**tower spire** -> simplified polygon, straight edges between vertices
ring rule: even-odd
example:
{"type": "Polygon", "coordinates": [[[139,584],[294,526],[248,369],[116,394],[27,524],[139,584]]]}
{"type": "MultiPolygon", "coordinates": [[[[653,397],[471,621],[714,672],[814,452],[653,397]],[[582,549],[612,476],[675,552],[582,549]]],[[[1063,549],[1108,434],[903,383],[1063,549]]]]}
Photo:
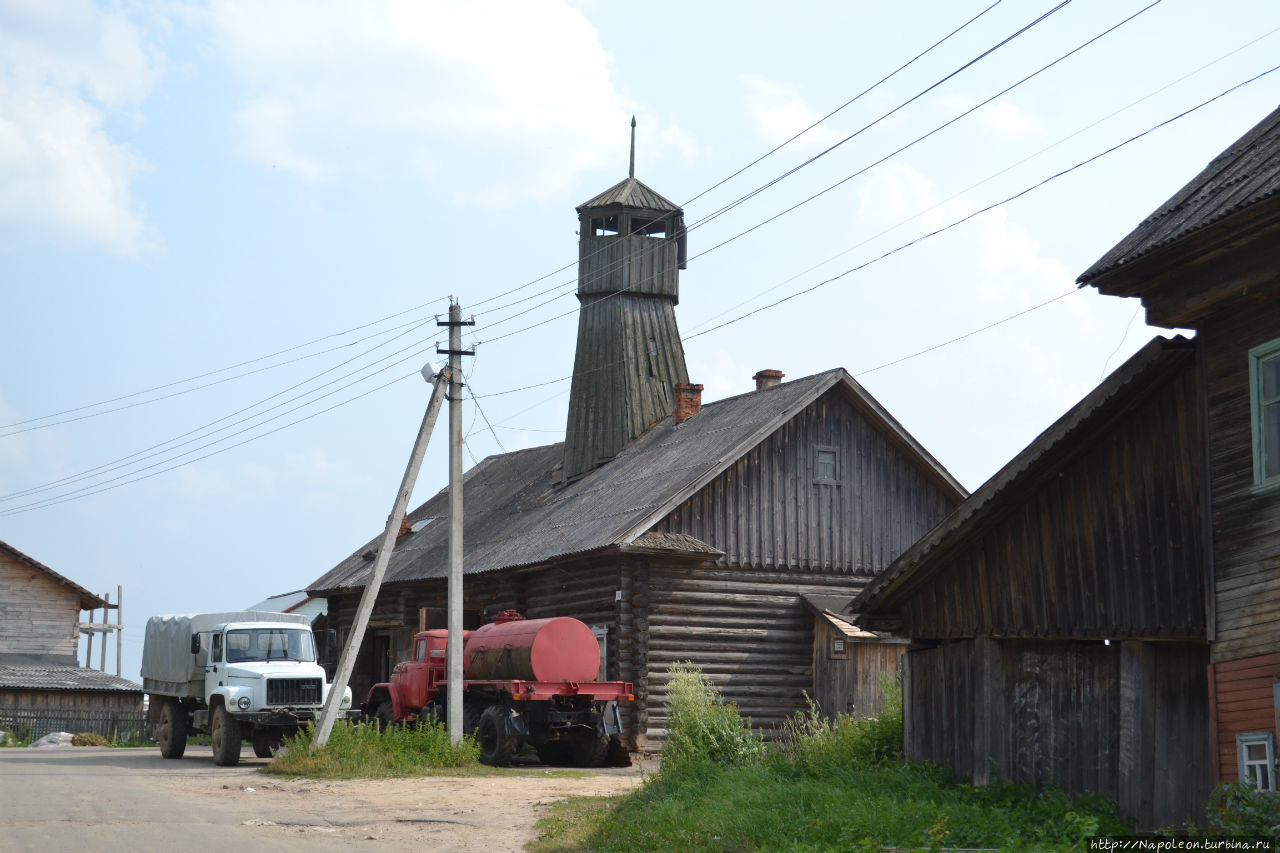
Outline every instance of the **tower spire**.
{"type": "Polygon", "coordinates": [[[629,178],[635,178],[635,137],[636,119],[633,114],[631,124],[630,160],[629,171],[629,178]]]}

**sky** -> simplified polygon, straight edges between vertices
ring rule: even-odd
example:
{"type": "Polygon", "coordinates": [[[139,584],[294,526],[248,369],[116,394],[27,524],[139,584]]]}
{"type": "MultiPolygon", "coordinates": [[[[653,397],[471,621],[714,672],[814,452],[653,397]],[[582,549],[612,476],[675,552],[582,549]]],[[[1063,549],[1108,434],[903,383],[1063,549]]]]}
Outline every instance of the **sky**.
{"type": "MultiPolygon", "coordinates": [[[[792,379],[843,366],[967,487],[974,490],[1155,334],[1136,303],[1076,288],[1074,279],[1280,101],[1280,43],[1280,3],[1194,0],[926,0],[885,3],[648,2],[642,6],[601,1],[123,2],[0,0],[0,539],[99,595],[123,589],[123,676],[138,679],[144,621],[153,614],[238,609],[305,586],[383,530],[430,393],[418,370],[434,353],[451,296],[475,322],[466,340],[465,460],[562,440],[576,331],[577,206],[627,176],[630,118],[637,117],[636,177],[685,208],[690,256],[677,310],[690,375],[708,402],[752,390],[756,370],[777,368],[792,379]]],[[[448,465],[442,418],[412,498],[414,507],[444,487],[448,465]]]]}

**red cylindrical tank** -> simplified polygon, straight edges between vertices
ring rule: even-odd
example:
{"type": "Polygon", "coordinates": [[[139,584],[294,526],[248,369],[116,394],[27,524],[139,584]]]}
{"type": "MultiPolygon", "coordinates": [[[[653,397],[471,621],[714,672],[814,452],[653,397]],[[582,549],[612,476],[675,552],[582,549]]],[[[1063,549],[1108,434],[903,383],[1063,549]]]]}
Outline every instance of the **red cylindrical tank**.
{"type": "Polygon", "coordinates": [[[600,661],[599,645],[591,629],[579,620],[569,617],[555,617],[543,619],[505,621],[487,624],[472,632],[464,647],[464,677],[471,680],[492,681],[516,680],[550,682],[592,682],[596,680],[600,661]]]}

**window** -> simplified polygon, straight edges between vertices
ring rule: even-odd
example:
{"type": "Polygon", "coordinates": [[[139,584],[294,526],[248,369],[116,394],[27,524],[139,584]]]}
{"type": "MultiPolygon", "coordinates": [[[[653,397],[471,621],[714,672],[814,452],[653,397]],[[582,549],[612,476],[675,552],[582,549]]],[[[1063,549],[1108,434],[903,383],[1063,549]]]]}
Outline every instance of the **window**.
{"type": "Polygon", "coordinates": [[[1241,781],[1252,785],[1259,790],[1268,791],[1275,791],[1275,760],[1273,735],[1269,732],[1237,735],[1239,777],[1241,781]]]}
{"type": "Polygon", "coordinates": [[[1254,470],[1254,492],[1260,494],[1280,492],[1280,338],[1253,349],[1249,353],[1250,391],[1254,470]]]}
{"type": "Polygon", "coordinates": [[[818,484],[838,484],[839,480],[838,471],[838,450],[834,447],[816,447],[814,458],[814,482],[818,484]]]}

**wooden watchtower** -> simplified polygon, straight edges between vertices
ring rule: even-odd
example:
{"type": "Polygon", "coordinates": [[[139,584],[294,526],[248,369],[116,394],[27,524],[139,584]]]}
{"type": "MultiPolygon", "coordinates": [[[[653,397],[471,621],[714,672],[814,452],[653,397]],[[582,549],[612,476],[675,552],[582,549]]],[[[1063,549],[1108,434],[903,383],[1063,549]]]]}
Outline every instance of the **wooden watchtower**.
{"type": "Polygon", "coordinates": [[[678,300],[679,270],[685,268],[686,252],[683,210],[635,178],[635,121],[633,117],[629,177],[578,207],[580,226],[579,285],[580,316],[565,442],[564,479],[570,481],[616,456],[627,443],[673,412],[673,386],[689,381],[674,310],[678,300]]]}

